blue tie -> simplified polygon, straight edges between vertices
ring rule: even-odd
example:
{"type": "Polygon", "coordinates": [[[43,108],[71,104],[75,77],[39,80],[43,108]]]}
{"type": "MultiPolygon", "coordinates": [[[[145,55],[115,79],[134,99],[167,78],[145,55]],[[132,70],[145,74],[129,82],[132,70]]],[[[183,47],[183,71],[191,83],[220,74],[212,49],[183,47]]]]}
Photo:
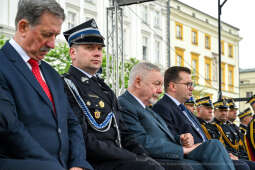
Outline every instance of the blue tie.
{"type": "Polygon", "coordinates": [[[198,123],[194,120],[191,114],[193,114],[182,104],[180,104],[179,107],[181,110],[185,115],[186,116],[193,126],[195,128],[202,138],[204,142],[208,140],[207,139],[203,131],[198,123]]]}

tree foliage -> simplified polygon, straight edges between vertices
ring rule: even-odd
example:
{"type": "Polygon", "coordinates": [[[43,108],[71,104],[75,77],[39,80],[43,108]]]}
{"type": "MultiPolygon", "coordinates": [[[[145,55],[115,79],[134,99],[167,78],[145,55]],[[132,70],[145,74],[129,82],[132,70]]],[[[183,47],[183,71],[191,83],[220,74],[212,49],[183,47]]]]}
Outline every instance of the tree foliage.
{"type": "Polygon", "coordinates": [[[69,56],[69,49],[67,44],[65,43],[61,43],[63,44],[59,44],[46,55],[44,59],[47,62],[56,70],[57,70],[59,74],[62,74],[67,72],[71,64],[71,60],[69,56]]]}

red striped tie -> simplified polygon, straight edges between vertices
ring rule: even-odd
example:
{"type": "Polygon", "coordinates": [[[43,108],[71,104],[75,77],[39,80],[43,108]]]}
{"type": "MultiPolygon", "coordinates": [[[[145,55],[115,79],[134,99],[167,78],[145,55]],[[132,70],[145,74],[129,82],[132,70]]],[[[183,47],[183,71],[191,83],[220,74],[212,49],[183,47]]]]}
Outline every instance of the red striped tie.
{"type": "Polygon", "coordinates": [[[53,106],[54,110],[55,113],[55,106],[54,101],[52,97],[51,93],[46,83],[42,78],[40,71],[39,65],[37,60],[30,58],[32,59],[29,59],[28,63],[31,65],[32,69],[32,71],[37,80],[41,86],[51,102],[53,106]]]}

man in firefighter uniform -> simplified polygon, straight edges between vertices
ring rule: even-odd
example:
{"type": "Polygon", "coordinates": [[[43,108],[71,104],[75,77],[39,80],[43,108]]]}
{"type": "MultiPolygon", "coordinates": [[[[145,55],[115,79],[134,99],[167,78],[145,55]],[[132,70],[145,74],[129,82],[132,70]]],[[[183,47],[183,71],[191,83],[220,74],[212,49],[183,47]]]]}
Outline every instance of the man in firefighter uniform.
{"type": "MultiPolygon", "coordinates": [[[[255,133],[255,129],[254,125],[255,120],[255,116],[253,116],[253,118],[249,124],[248,127],[246,135],[247,148],[247,152],[250,160],[255,161],[255,135],[254,137],[255,133]]],[[[251,96],[247,102],[248,103],[250,104],[254,112],[255,110],[255,95],[251,96]]]]}
{"type": "Polygon", "coordinates": [[[218,132],[216,127],[209,122],[212,121],[213,117],[213,105],[211,100],[209,96],[208,96],[196,100],[197,110],[197,117],[208,139],[219,139],[220,137],[220,133],[218,132]]]}
{"type": "Polygon", "coordinates": [[[245,109],[242,113],[241,112],[238,116],[240,120],[240,124],[239,128],[242,134],[245,135],[246,135],[249,123],[250,123],[253,117],[252,110],[249,108],[245,109]]]}
{"type": "Polygon", "coordinates": [[[195,114],[196,106],[196,104],[193,96],[191,97],[190,98],[190,99],[185,102],[184,105],[191,113],[195,114]]]}
{"type": "MultiPolygon", "coordinates": [[[[255,163],[248,160],[248,157],[246,152],[242,143],[242,138],[240,135],[239,130],[236,130],[233,126],[232,122],[228,121],[229,104],[228,103],[225,99],[223,99],[214,103],[214,116],[215,116],[212,122],[213,125],[215,126],[222,137],[223,143],[224,144],[232,159],[240,160],[244,161],[249,165],[250,169],[255,169],[255,163]]],[[[232,106],[233,109],[237,106],[232,106]]]]}
{"type": "Polygon", "coordinates": [[[88,160],[96,170],[110,170],[114,169],[123,170],[136,170],[145,169],[154,170],[163,169],[157,162],[146,156],[146,152],[143,147],[134,142],[131,141],[127,143],[123,137],[122,130],[124,129],[124,125],[121,121],[121,116],[119,113],[119,109],[116,96],[109,86],[105,84],[103,80],[97,76],[97,73],[100,69],[102,65],[103,50],[104,44],[104,38],[100,33],[94,18],[65,32],[64,35],[70,47],[70,51],[69,52],[72,62],[69,72],[64,75],[64,79],[66,84],[66,91],[68,95],[71,106],[78,117],[82,126],[87,149],[87,154],[88,160]]]}

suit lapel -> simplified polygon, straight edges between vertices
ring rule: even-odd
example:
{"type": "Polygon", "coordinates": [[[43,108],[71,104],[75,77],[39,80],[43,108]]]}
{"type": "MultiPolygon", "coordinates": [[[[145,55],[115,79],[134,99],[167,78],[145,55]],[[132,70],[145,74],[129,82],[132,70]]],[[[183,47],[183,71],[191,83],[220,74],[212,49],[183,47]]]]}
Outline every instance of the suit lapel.
{"type": "Polygon", "coordinates": [[[6,55],[11,63],[13,63],[13,65],[18,71],[31,85],[35,90],[42,98],[44,101],[52,107],[52,105],[50,101],[45,93],[37,80],[30,69],[28,67],[24,61],[21,57],[11,45],[7,41],[6,46],[3,47],[3,50],[6,55]]]}
{"type": "MultiPolygon", "coordinates": [[[[183,116],[181,117],[185,117],[186,121],[188,121],[191,126],[195,131],[197,133],[203,138],[200,133],[193,125],[190,121],[184,114],[176,104],[173,100],[172,102],[172,99],[165,95],[164,98],[165,102],[168,104],[170,103],[178,113],[179,114],[183,116]]],[[[191,113],[190,112],[185,114],[189,114],[197,124],[199,126],[200,126],[201,131],[202,129],[202,127],[201,127],[199,122],[195,116],[191,113]]]]}
{"type": "Polygon", "coordinates": [[[174,141],[176,141],[173,135],[170,131],[165,123],[161,118],[160,116],[159,118],[159,115],[149,108],[147,108],[146,111],[150,112],[150,116],[151,114],[152,116],[156,122],[159,127],[160,128],[174,141]]]}
{"type": "Polygon", "coordinates": [[[152,119],[151,120],[156,122],[156,123],[160,129],[166,133],[174,142],[175,140],[175,139],[173,135],[169,130],[165,123],[161,118],[162,117],[158,117],[160,116],[149,108],[144,109],[140,103],[127,91],[124,93],[124,95],[129,102],[134,105],[138,107],[139,107],[139,109],[143,112],[147,112],[144,114],[148,114],[151,115],[152,119]]]}
{"type": "MultiPolygon", "coordinates": [[[[44,76],[45,74],[44,78],[49,89],[53,98],[54,103],[55,105],[56,113],[60,113],[58,111],[58,107],[56,106],[59,106],[59,100],[57,100],[57,90],[59,89],[54,88],[55,83],[54,82],[55,80],[51,78],[53,77],[49,75],[51,75],[48,69],[45,68],[45,64],[43,60],[40,65],[40,69],[43,74],[44,76]]],[[[47,103],[50,105],[53,112],[54,114],[54,111],[53,106],[51,102],[45,93],[44,93],[47,98],[47,103]]]]}

